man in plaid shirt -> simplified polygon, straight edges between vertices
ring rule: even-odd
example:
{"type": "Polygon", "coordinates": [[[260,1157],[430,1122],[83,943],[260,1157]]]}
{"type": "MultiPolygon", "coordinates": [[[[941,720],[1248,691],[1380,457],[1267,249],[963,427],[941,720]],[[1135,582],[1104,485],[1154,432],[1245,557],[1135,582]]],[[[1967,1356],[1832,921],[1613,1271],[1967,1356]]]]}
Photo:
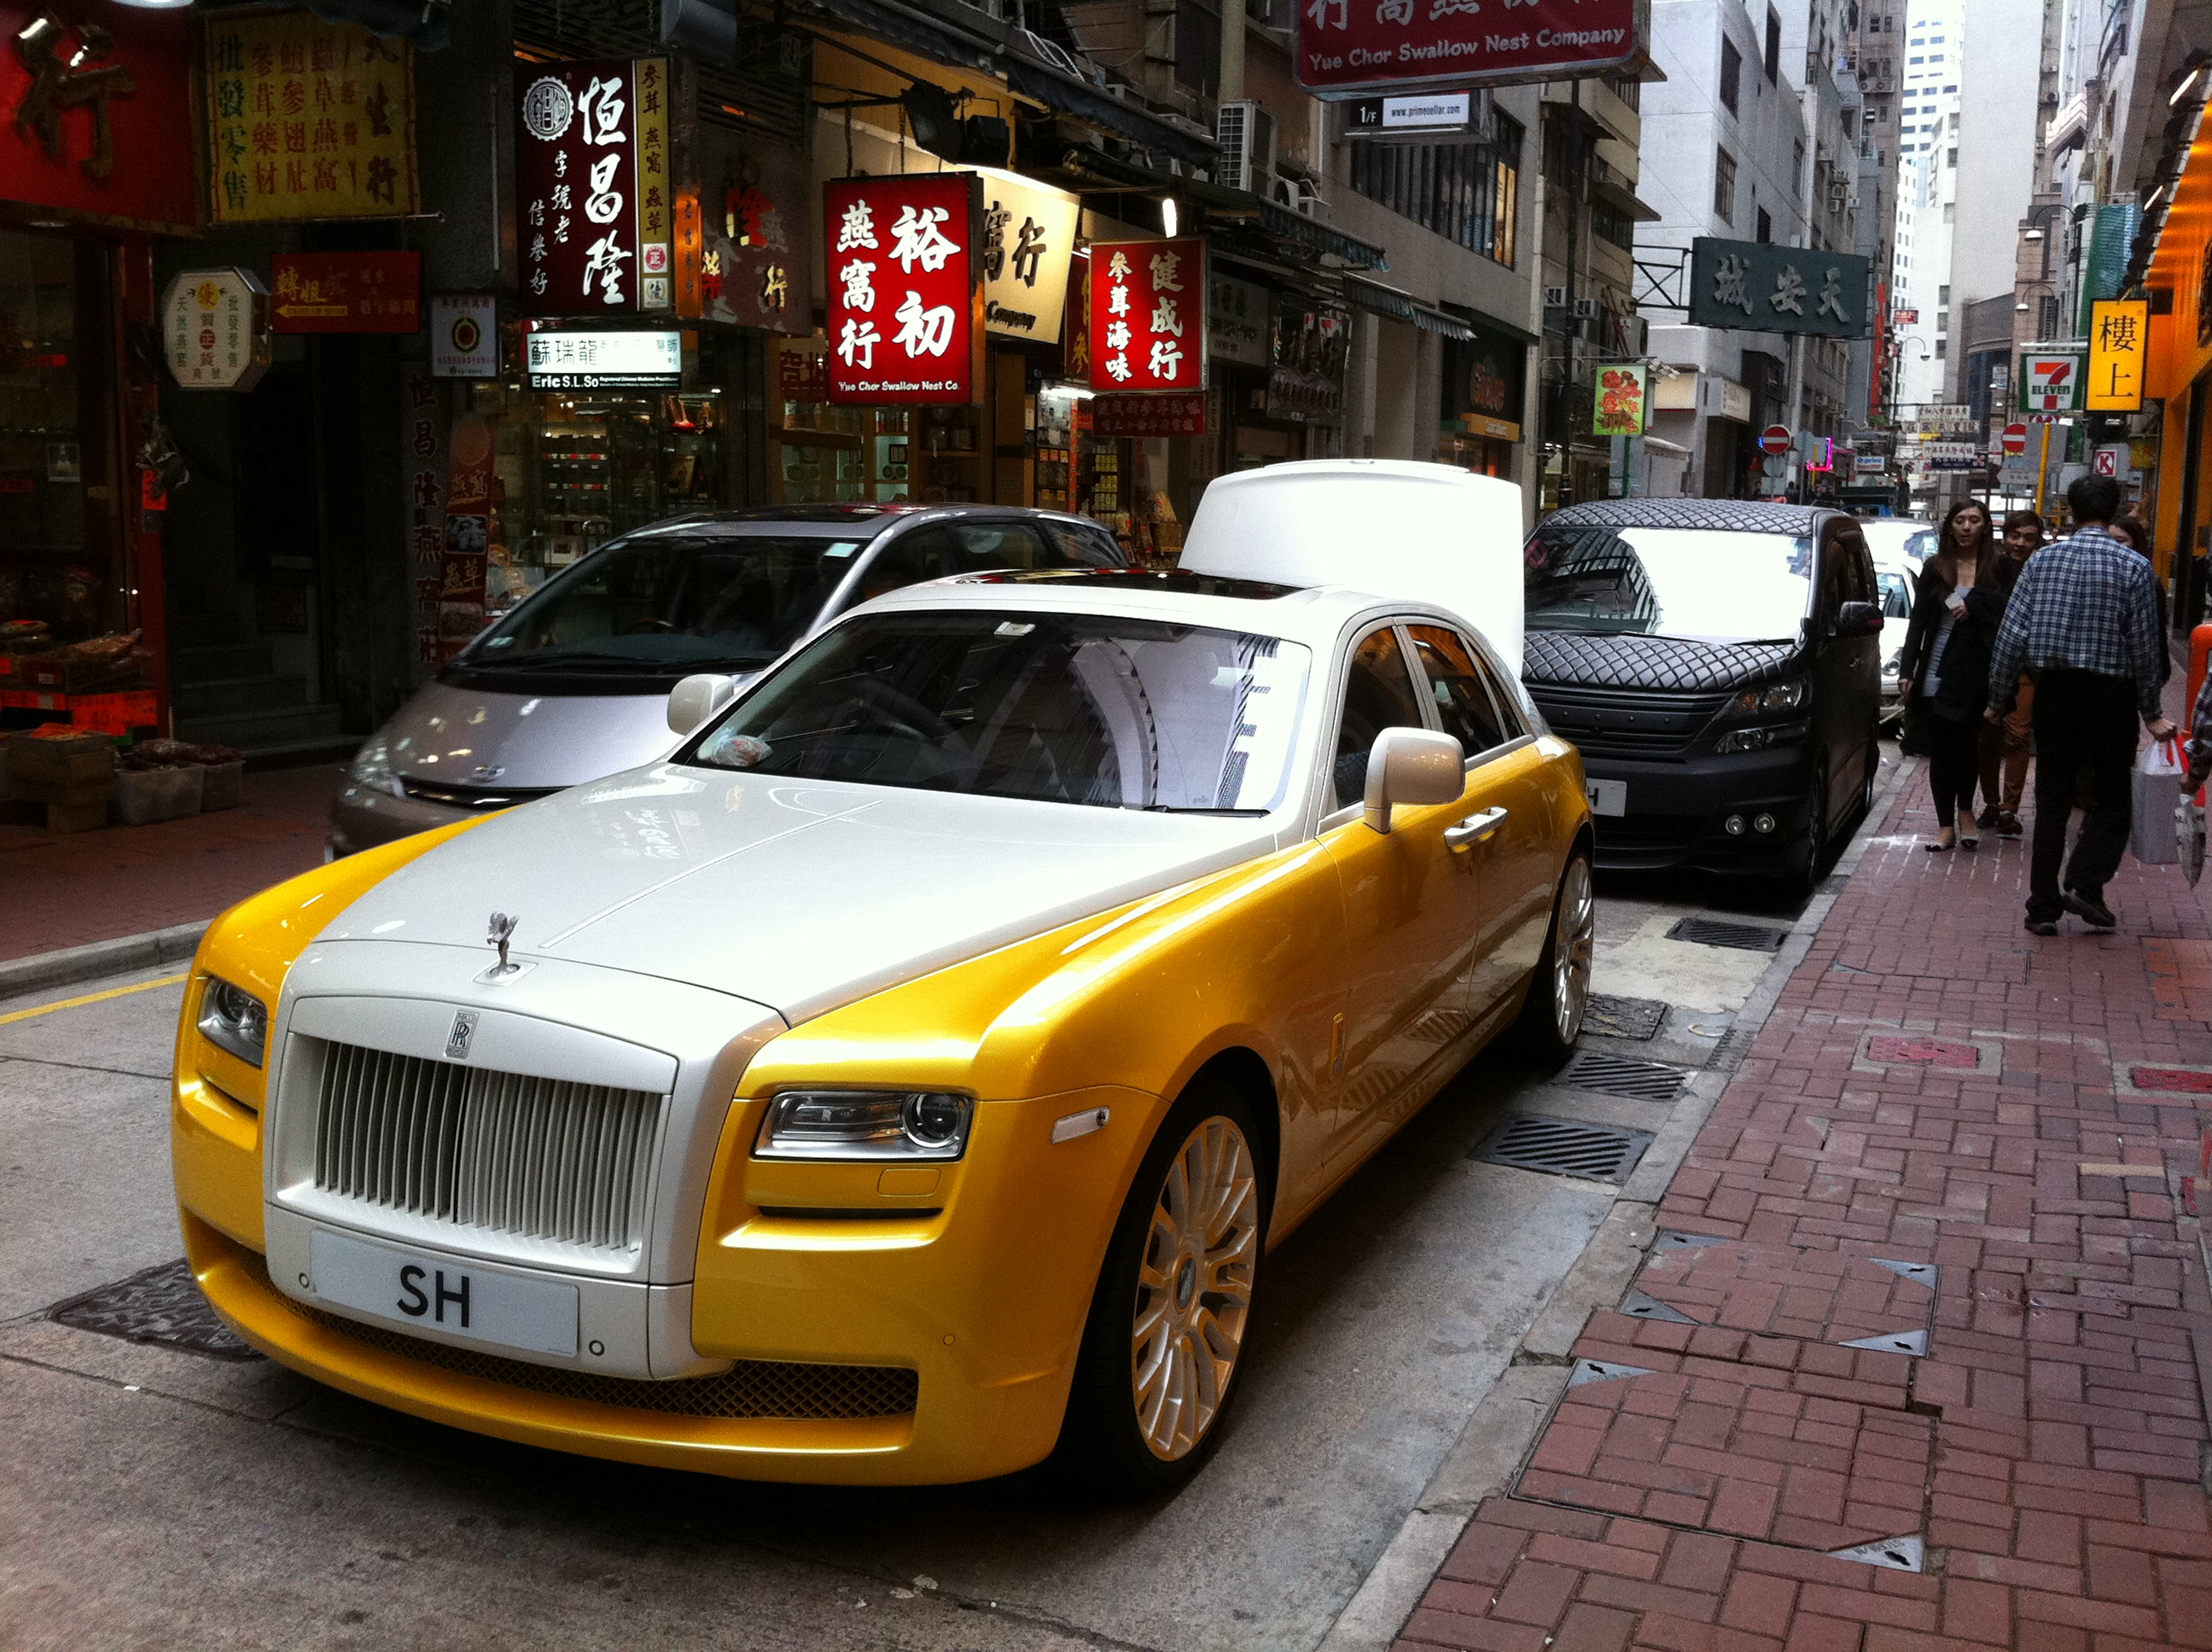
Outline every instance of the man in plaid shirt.
{"type": "Polygon", "coordinates": [[[2054,935],[2061,914],[2070,911],[2095,930],[2111,930],[2118,921],[2102,900],[2104,886],[2117,870],[2131,828],[2130,768],[2137,748],[2137,716],[2161,739],[2175,731],[2160,711],[2165,662],[2154,575],[2148,560],[2114,540],[2107,528],[2122,499],[2118,482],[2094,475],[2078,479],[2067,491],[2075,532],[2028,558],[2011,596],[1992,655],[1988,717],[1994,721],[2011,711],[2023,669],[2035,679],[2033,724],[2037,755],[2034,833],[2026,927],[2038,935],[2054,935]],[[2085,778],[2089,790],[2083,825],[2069,861],[2065,847],[2070,814],[2085,778]]]}

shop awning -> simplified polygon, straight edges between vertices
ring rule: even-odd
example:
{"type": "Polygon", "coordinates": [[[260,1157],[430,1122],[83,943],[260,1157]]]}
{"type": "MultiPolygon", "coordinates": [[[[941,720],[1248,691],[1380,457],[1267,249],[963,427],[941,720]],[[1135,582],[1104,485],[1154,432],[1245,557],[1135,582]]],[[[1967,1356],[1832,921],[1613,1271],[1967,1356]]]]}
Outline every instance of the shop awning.
{"type": "Polygon", "coordinates": [[[1095,150],[1070,151],[1060,162],[1060,170],[1089,180],[1090,187],[1171,194],[1205,210],[1209,216],[1249,223],[1271,240],[1336,258],[1355,269],[1388,270],[1384,249],[1344,234],[1290,208],[1253,193],[1204,180],[1164,173],[1095,150]]]}
{"type": "Polygon", "coordinates": [[[1542,343],[1541,335],[1523,326],[1474,309],[1445,301],[1441,307],[1446,313],[1472,328],[1477,336],[1489,336],[1501,341],[1525,347],[1533,347],[1542,343]]]}
{"type": "MultiPolygon", "coordinates": [[[[949,1],[916,0],[801,0],[786,15],[799,17],[811,10],[933,61],[1004,76],[1012,92],[1188,165],[1212,166],[1218,149],[1211,136],[1195,125],[1152,112],[1140,102],[1125,100],[1058,61],[1079,62],[1022,28],[1000,22],[982,11],[949,1]]],[[[739,0],[700,0],[717,9],[734,12],[739,0]]]]}
{"type": "Polygon", "coordinates": [[[1357,307],[1405,321],[1417,327],[1459,342],[1471,342],[1478,337],[1474,328],[1441,310],[1424,304],[1402,290],[1360,276],[1346,276],[1344,288],[1347,300],[1357,307]]]}

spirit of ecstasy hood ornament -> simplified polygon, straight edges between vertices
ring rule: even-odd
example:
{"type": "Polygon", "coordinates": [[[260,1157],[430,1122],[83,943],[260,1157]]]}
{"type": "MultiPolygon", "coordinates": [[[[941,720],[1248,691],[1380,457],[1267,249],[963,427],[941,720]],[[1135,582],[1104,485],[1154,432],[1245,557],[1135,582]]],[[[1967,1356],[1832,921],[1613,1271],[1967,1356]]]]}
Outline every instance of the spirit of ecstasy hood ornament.
{"type": "Polygon", "coordinates": [[[519,972],[521,967],[510,963],[508,956],[511,938],[519,921],[519,917],[496,912],[490,914],[487,944],[495,945],[499,960],[496,969],[488,973],[495,975],[504,975],[519,972]]]}

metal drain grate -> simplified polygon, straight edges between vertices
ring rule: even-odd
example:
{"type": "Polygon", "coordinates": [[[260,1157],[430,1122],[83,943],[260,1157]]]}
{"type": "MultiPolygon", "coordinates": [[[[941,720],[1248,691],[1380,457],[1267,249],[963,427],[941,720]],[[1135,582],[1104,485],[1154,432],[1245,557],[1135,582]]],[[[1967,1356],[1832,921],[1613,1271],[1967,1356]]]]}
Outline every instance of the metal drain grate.
{"type": "Polygon", "coordinates": [[[1672,1102],[1678,1096],[1688,1078],[1686,1071],[1654,1061],[1587,1052],[1580,1053],[1557,1081],[1565,1085],[1605,1094],[1658,1102],[1672,1102]]]}
{"type": "Polygon", "coordinates": [[[226,1358],[258,1359],[262,1357],[228,1329],[203,1296],[185,1259],[177,1259],[65,1302],[48,1311],[51,1319],[73,1327],[130,1340],[162,1345],[226,1358]]]}
{"type": "Polygon", "coordinates": [[[1668,938],[1724,948],[1772,952],[1778,951],[1788,932],[1769,926],[1694,917],[1680,919],[1667,932],[1668,938]]]}
{"type": "Polygon", "coordinates": [[[1733,1026],[1716,1044],[1708,1057],[1706,1066],[1711,1070],[1728,1071],[1738,1065],[1749,1052],[1755,1036],[1753,1029],[1733,1026]]]}
{"type": "Polygon", "coordinates": [[[1663,1001],[1592,993],[1589,1000],[1583,1030],[1590,1033],[1638,1041],[1651,1040],[1662,1024],[1669,1006],[1663,1001]]]}
{"type": "Polygon", "coordinates": [[[1625,1181],[1653,1139],[1651,1133],[1573,1120],[1522,1114],[1504,1121],[1468,1157],[1492,1163],[1552,1174],[1617,1182],[1625,1181]]]}

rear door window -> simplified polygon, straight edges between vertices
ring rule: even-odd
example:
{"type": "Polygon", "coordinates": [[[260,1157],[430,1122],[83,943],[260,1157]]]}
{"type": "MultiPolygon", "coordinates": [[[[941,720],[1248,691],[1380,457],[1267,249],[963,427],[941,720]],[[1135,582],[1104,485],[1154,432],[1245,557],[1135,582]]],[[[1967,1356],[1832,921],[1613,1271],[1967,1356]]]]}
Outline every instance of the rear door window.
{"type": "Polygon", "coordinates": [[[1385,625],[1369,633],[1356,647],[1348,671],[1333,770],[1336,808],[1355,805],[1364,799],[1368,757],[1376,738],[1384,728],[1427,726],[1395,626],[1385,625]]]}
{"type": "Polygon", "coordinates": [[[1462,638],[1447,627],[1415,625],[1409,629],[1416,656],[1443,731],[1457,738],[1466,756],[1471,757],[1500,744],[1510,738],[1476,657],[1462,638]]]}

